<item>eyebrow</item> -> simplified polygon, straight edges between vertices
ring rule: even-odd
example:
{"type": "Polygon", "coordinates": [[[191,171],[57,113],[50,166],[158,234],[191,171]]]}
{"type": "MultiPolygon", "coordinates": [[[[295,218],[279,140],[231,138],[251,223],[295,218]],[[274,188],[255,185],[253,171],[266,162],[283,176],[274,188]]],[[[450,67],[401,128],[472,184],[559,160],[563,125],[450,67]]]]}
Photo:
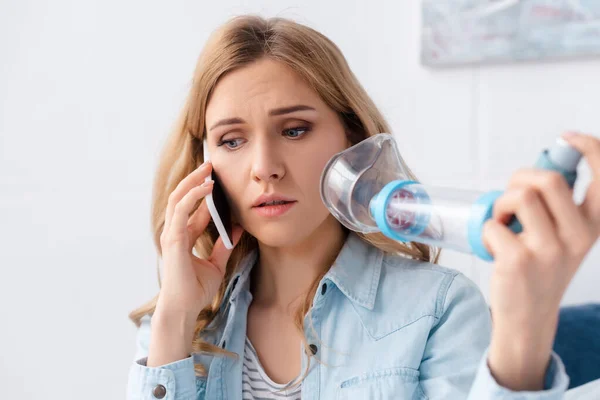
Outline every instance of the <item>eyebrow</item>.
{"type": "MultiPolygon", "coordinates": [[[[273,109],[269,111],[269,116],[279,116],[299,111],[316,111],[315,108],[305,105],[297,105],[293,106],[273,109]]],[[[217,127],[225,125],[240,124],[246,122],[240,118],[228,118],[219,121],[212,126],[209,130],[213,130],[217,127]]]]}

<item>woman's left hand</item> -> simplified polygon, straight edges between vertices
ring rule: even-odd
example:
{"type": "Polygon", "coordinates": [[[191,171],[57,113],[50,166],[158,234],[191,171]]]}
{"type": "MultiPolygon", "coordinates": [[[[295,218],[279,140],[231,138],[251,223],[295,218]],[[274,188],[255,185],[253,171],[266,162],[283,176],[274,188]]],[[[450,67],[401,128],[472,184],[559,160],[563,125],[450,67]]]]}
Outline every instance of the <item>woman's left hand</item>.
{"type": "Polygon", "coordinates": [[[598,238],[600,231],[600,140],[592,136],[580,134],[564,134],[565,140],[584,155],[592,171],[593,178],[583,203],[578,206],[573,199],[573,192],[561,174],[539,169],[523,169],[514,174],[506,191],[495,203],[493,218],[485,224],[483,236],[484,240],[495,260],[490,292],[491,309],[493,317],[493,335],[487,362],[494,377],[500,385],[513,390],[542,390],[557,327],[560,304],[567,287],[587,254],[598,238]],[[511,215],[516,215],[523,226],[523,233],[516,235],[505,226],[511,215]]]}

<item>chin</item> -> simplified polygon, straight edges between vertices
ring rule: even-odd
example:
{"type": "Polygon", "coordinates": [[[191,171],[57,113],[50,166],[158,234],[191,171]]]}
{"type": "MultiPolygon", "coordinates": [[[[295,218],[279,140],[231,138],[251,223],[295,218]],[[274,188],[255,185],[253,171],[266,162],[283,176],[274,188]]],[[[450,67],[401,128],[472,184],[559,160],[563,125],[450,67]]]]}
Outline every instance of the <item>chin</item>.
{"type": "Polygon", "coordinates": [[[270,247],[290,247],[302,242],[317,228],[318,224],[310,224],[306,221],[302,224],[295,222],[285,222],[280,222],[266,223],[256,226],[248,227],[247,231],[259,241],[260,243],[270,247]],[[315,226],[311,229],[308,225],[315,226]]]}
{"type": "Polygon", "coordinates": [[[301,227],[296,224],[293,225],[288,223],[289,224],[267,224],[257,227],[250,232],[260,243],[270,247],[289,247],[301,242],[310,235],[311,230],[301,227]]]}

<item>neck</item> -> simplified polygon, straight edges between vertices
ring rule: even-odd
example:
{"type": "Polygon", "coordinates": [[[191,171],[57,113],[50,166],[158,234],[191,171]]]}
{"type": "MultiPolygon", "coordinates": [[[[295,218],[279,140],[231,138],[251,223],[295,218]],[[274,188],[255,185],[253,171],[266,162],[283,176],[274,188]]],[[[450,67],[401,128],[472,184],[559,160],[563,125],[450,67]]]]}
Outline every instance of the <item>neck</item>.
{"type": "Polygon", "coordinates": [[[311,286],[318,277],[329,269],[335,260],[346,239],[346,231],[330,214],[323,223],[313,234],[302,241],[288,247],[272,247],[259,243],[259,258],[258,263],[252,272],[251,281],[251,290],[253,294],[253,303],[261,307],[279,309],[287,313],[296,308],[308,293],[311,286]]]}

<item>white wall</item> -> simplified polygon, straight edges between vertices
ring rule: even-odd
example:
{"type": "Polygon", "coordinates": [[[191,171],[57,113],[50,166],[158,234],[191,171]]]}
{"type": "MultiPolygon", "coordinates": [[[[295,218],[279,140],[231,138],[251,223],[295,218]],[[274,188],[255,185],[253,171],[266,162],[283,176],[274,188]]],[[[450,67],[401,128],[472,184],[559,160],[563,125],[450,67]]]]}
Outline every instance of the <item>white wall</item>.
{"type": "MultiPolygon", "coordinates": [[[[396,133],[403,155],[421,179],[432,184],[484,189],[502,188],[515,167],[532,165],[540,149],[568,127],[599,133],[597,100],[600,89],[600,60],[439,70],[429,70],[419,66],[419,2],[279,1],[160,2],[136,1],[5,1],[0,2],[0,243],[0,381],[5,399],[89,399],[123,398],[127,371],[134,351],[134,329],[126,314],[157,291],[154,254],[149,221],[151,184],[158,151],[184,97],[196,59],[209,33],[232,15],[247,12],[290,17],[319,29],[340,45],[358,77],[388,117],[396,133]]],[[[596,248],[574,280],[564,302],[600,301],[596,288],[600,273],[596,265],[600,257],[596,248]]],[[[470,257],[448,252],[441,261],[460,269],[480,283],[486,293],[491,267],[470,257]]],[[[590,171],[583,170],[584,182],[590,171]]]]}

